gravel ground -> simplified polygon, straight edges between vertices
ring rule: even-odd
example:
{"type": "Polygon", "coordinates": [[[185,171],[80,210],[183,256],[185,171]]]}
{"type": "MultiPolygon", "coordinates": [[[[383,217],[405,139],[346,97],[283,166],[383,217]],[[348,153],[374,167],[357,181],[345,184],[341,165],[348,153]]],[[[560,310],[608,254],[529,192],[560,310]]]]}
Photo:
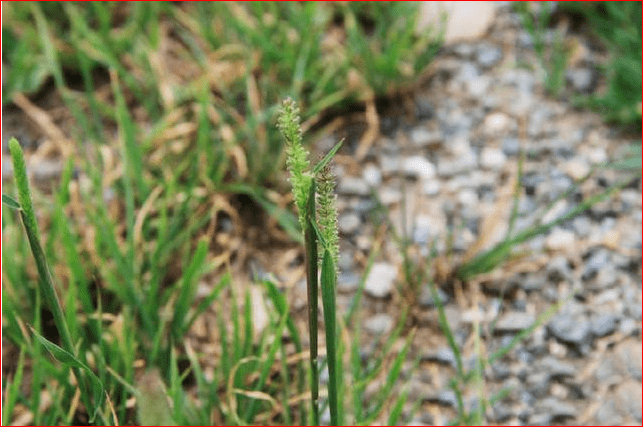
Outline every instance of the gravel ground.
{"type": "MultiPolygon", "coordinates": [[[[431,79],[398,114],[390,110],[381,117],[382,135],[359,162],[354,156],[360,131],[346,132],[346,143],[337,161],[341,240],[339,303],[345,307],[354,294],[378,228],[371,219],[375,205],[370,192],[375,190],[397,230],[413,238],[412,253],[425,256],[434,240],[439,254],[446,254],[448,229],[453,229],[453,260],[461,259],[473,245],[488,248],[506,233],[520,147],[527,151],[516,229],[524,228],[536,221],[541,210],[596,164],[619,158],[639,136],[624,137],[603,123],[595,113],[575,110],[568,99],[556,100],[544,94],[539,73],[515,65],[522,63],[536,64],[530,38],[521,28],[517,17],[505,3],[501,8],[490,33],[481,41],[446,47],[432,66],[431,79]]],[[[483,347],[487,355],[509,342],[520,330],[531,325],[540,313],[577,291],[554,316],[484,372],[485,397],[507,387],[510,393],[487,411],[487,422],[505,424],[641,424],[641,183],[638,179],[617,195],[523,246],[532,253],[462,287],[447,280],[440,281],[440,294],[467,368],[475,363],[473,323],[479,319],[483,333],[483,347]]],[[[448,385],[455,372],[455,358],[438,329],[434,302],[425,283],[417,293],[409,321],[417,329],[414,352],[421,360],[419,370],[410,378],[411,398],[422,398],[423,404],[412,424],[444,425],[455,415],[456,400],[448,385]]],[[[373,337],[393,329],[402,307],[410,301],[405,294],[400,251],[391,238],[383,238],[382,250],[366,282],[362,332],[365,356],[373,349],[373,337]]],[[[601,54],[579,36],[567,79],[567,94],[591,92],[600,83],[595,65],[601,54]]],[[[546,222],[568,212],[583,197],[598,192],[626,176],[624,171],[601,170],[575,192],[555,204],[543,218],[546,222]]],[[[33,178],[47,181],[60,173],[62,164],[42,161],[32,163],[33,178]]],[[[477,392],[472,385],[464,396],[467,408],[478,404],[477,392]]],[[[305,287],[294,287],[295,309],[305,301],[305,287]]],[[[20,133],[21,126],[3,120],[4,135],[20,133]]],[[[318,143],[320,151],[344,135],[336,134],[318,143]]],[[[3,180],[11,174],[8,159],[3,157],[3,180]]],[[[19,134],[27,147],[32,139],[19,134]]]]}
{"type": "MultiPolygon", "coordinates": [[[[445,254],[447,229],[454,227],[454,259],[460,257],[479,239],[488,247],[506,233],[513,179],[516,174],[520,146],[527,151],[516,229],[535,223],[538,212],[598,163],[619,158],[628,144],[641,140],[639,136],[622,137],[591,112],[575,110],[568,99],[571,93],[588,93],[597,87],[596,60],[601,56],[581,36],[568,73],[566,93],[560,101],[544,94],[538,73],[515,66],[519,62],[536,63],[530,38],[521,28],[517,16],[503,5],[488,36],[478,42],[453,45],[444,50],[433,65],[432,78],[414,98],[413,114],[386,115],[381,123],[384,136],[377,140],[363,160],[349,154],[338,157],[339,225],[343,241],[339,284],[340,300],[346,303],[354,292],[376,229],[369,217],[374,204],[369,193],[375,189],[397,229],[412,237],[416,253],[428,254],[428,244],[435,239],[439,253],[445,254]]],[[[576,292],[552,317],[484,373],[486,397],[505,387],[510,393],[487,410],[487,422],[503,424],[641,424],[641,181],[635,179],[623,192],[524,245],[531,254],[465,286],[463,290],[454,289],[454,283],[441,283],[447,314],[459,345],[463,348],[465,365],[474,366],[473,319],[480,319],[487,355],[507,343],[521,330],[531,325],[546,308],[576,292]],[[493,333],[488,327],[497,319],[493,333]]],[[[454,374],[455,360],[444,339],[437,338],[436,311],[426,283],[419,293],[413,324],[418,327],[416,355],[421,357],[420,371],[411,380],[411,397],[420,397],[424,403],[413,424],[442,425],[452,420],[457,402],[447,383],[454,374]]],[[[396,289],[403,288],[402,259],[397,246],[388,239],[366,282],[367,307],[362,326],[366,338],[391,330],[405,300],[396,289]]],[[[627,176],[612,169],[598,172],[568,197],[556,202],[543,219],[548,222],[571,210],[580,200],[627,176]]],[[[477,405],[477,393],[472,385],[464,400],[467,406],[477,405]]],[[[354,151],[358,138],[347,133],[346,146],[354,151]]],[[[325,146],[336,139],[319,142],[325,146]]]]}

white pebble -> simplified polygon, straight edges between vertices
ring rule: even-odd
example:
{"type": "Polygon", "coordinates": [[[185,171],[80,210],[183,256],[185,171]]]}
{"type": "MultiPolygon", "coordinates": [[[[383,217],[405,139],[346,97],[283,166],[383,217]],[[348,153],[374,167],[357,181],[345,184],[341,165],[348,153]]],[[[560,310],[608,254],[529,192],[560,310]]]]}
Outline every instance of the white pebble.
{"type": "Polygon", "coordinates": [[[485,147],[481,153],[481,166],[488,169],[495,170],[501,170],[506,160],[506,155],[500,149],[489,147],[485,147]]]}

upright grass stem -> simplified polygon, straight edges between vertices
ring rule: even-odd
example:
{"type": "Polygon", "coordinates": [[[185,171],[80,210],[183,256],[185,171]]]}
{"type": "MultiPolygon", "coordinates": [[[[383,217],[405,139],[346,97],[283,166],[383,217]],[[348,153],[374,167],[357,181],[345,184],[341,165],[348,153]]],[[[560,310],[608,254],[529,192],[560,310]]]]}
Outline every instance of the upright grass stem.
{"type": "MultiPolygon", "coordinates": [[[[63,349],[72,355],[76,355],[72,338],[68,328],[46,259],[44,252],[40,244],[40,236],[32,201],[30,188],[28,180],[24,155],[19,142],[13,137],[9,142],[9,147],[13,162],[14,171],[20,206],[20,214],[40,278],[39,282],[41,294],[51,311],[60,336],[63,349]]],[[[71,365],[78,382],[83,402],[88,412],[91,412],[90,399],[86,383],[79,367],[71,365]]]]}

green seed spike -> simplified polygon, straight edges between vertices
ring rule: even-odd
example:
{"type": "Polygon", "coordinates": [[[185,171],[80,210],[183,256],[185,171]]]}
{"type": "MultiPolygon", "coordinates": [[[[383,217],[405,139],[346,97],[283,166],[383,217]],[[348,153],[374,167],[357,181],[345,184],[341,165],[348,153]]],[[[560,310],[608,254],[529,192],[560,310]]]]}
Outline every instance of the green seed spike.
{"type": "Polygon", "coordinates": [[[304,213],[306,210],[306,203],[310,186],[312,181],[312,177],[309,172],[310,168],[308,157],[308,152],[303,148],[302,141],[302,132],[300,126],[299,108],[291,98],[287,98],[283,101],[278,120],[278,126],[286,140],[287,166],[290,173],[290,180],[293,188],[293,192],[298,210],[300,223],[303,229],[305,229],[306,221],[304,213]]]}
{"type": "Polygon", "coordinates": [[[318,224],[320,225],[321,233],[327,249],[332,257],[335,265],[338,263],[338,232],[337,213],[335,189],[335,177],[328,163],[321,168],[320,172],[316,177],[317,188],[318,216],[318,224]]]}

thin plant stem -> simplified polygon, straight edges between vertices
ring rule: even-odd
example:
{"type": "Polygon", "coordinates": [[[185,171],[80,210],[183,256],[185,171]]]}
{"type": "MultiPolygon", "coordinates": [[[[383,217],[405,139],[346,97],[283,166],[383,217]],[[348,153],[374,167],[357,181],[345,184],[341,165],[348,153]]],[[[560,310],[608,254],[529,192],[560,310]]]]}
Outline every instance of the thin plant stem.
{"type": "MultiPolygon", "coordinates": [[[[12,138],[9,143],[9,147],[13,162],[14,172],[20,205],[20,214],[40,278],[40,291],[52,313],[57,329],[61,338],[63,349],[73,355],[76,354],[73,343],[62,309],[59,299],[56,293],[51,273],[43,250],[40,244],[40,235],[37,223],[28,180],[25,161],[23,152],[17,139],[12,138]]],[[[87,411],[91,411],[89,393],[80,369],[72,365],[72,369],[78,381],[82,399],[87,411]]]]}

